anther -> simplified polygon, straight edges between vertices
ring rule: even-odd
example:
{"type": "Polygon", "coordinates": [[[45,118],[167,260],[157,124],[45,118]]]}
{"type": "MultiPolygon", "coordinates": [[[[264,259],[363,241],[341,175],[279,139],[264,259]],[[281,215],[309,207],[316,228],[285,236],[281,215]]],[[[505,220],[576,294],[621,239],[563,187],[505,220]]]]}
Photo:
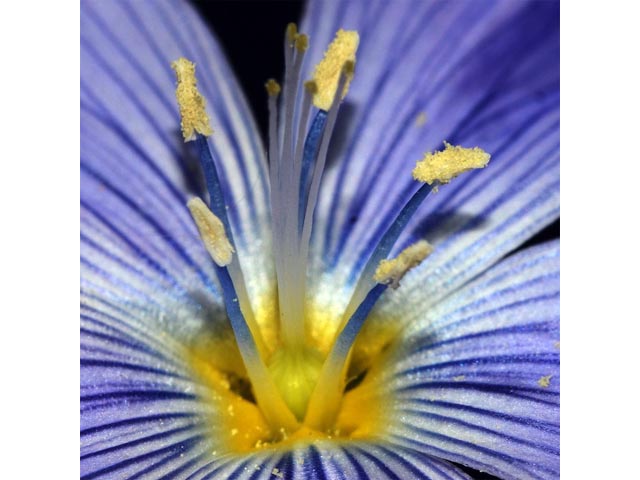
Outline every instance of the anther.
{"type": "Polygon", "coordinates": [[[305,34],[298,34],[295,39],[295,47],[298,52],[305,52],[308,48],[309,43],[309,39],[307,35],[305,34]]]}
{"type": "Polygon", "coordinates": [[[273,79],[270,79],[266,82],[265,87],[267,92],[269,96],[277,96],[281,92],[281,88],[279,83],[273,79]]]}
{"type": "Polygon", "coordinates": [[[413,177],[417,180],[431,185],[435,182],[445,184],[460,174],[473,169],[484,168],[488,163],[490,159],[490,155],[478,147],[472,148],[465,148],[458,146],[453,146],[445,142],[445,150],[432,153],[427,153],[422,160],[418,161],[413,171],[413,177]]]}
{"type": "MultiPolygon", "coordinates": [[[[335,38],[326,50],[323,60],[319,62],[315,69],[313,80],[317,83],[318,91],[314,96],[314,104],[316,107],[326,111],[330,108],[337,90],[340,77],[347,62],[355,62],[355,56],[359,42],[359,34],[355,31],[346,31],[341,29],[336,34],[335,38]]],[[[348,90],[349,84],[353,75],[353,64],[346,70],[347,80],[341,94],[341,98],[344,98],[348,90]],[[349,70],[352,75],[348,75],[349,70]]]]}
{"type": "Polygon", "coordinates": [[[390,288],[395,289],[399,286],[400,281],[408,271],[417,266],[429,255],[433,252],[433,246],[426,241],[421,240],[404,249],[396,258],[388,260],[382,260],[379,264],[373,278],[378,283],[389,285],[390,288]]]}
{"type": "Polygon", "coordinates": [[[177,78],[176,96],[179,107],[181,118],[181,126],[183,137],[185,142],[191,141],[195,139],[197,133],[207,136],[211,135],[213,132],[210,126],[209,118],[205,110],[206,103],[204,98],[197,89],[195,73],[195,64],[184,58],[180,58],[171,64],[177,78]]]}
{"type": "Polygon", "coordinates": [[[303,83],[306,90],[309,94],[314,95],[318,92],[318,87],[316,82],[312,80],[310,80],[303,83]]]}
{"type": "Polygon", "coordinates": [[[294,43],[298,35],[297,25],[292,22],[287,25],[286,32],[287,38],[289,43],[292,44],[294,43]]]}
{"type": "Polygon", "coordinates": [[[234,249],[227,236],[222,221],[214,214],[209,209],[203,201],[198,197],[194,197],[188,201],[187,205],[201,237],[206,249],[216,264],[222,267],[230,264],[233,258],[234,249]]]}

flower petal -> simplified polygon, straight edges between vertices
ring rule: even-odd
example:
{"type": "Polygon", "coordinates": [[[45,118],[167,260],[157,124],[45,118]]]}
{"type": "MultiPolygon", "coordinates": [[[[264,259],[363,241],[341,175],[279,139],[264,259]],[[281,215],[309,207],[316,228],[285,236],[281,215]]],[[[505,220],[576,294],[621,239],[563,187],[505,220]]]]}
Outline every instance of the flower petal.
{"type": "Polygon", "coordinates": [[[264,242],[270,238],[266,212],[267,194],[264,171],[265,163],[262,146],[249,111],[220,48],[190,6],[182,2],[109,2],[85,1],[81,9],[81,139],[82,197],[87,213],[99,227],[87,233],[96,244],[102,244],[102,234],[120,243],[124,242],[155,261],[175,278],[197,277],[206,285],[212,282],[210,262],[200,243],[185,206],[188,194],[202,194],[198,163],[190,146],[183,143],[179,131],[179,114],[174,96],[175,80],[169,63],[183,55],[196,62],[199,84],[206,98],[215,132],[210,143],[215,153],[227,198],[237,250],[251,280],[250,293],[267,284],[271,268],[264,242]]]}
{"type": "Polygon", "coordinates": [[[324,480],[333,479],[421,479],[428,478],[433,480],[446,479],[469,479],[469,477],[458,468],[447,462],[422,453],[410,447],[405,447],[394,443],[369,441],[346,442],[341,445],[335,442],[321,441],[308,446],[300,446],[276,463],[276,467],[283,478],[298,478],[324,480]]]}
{"type": "Polygon", "coordinates": [[[190,461],[205,449],[212,449],[206,421],[207,405],[197,399],[192,378],[179,360],[173,336],[163,336],[149,326],[150,313],[126,311],[115,302],[112,306],[105,300],[87,299],[82,311],[81,332],[81,478],[131,478],[156,464],[170,464],[190,461]]]}
{"type": "Polygon", "coordinates": [[[379,444],[372,442],[352,442],[341,445],[327,441],[320,441],[313,444],[302,444],[295,446],[289,451],[267,450],[238,457],[231,456],[218,461],[210,461],[206,466],[195,471],[188,478],[198,479],[215,478],[262,480],[302,478],[306,480],[369,479],[419,479],[428,478],[434,480],[470,479],[461,470],[447,462],[428,456],[409,448],[391,444],[379,444]]]}
{"type": "Polygon", "coordinates": [[[396,443],[504,478],[548,478],[558,476],[559,449],[559,243],[552,242],[522,252],[504,261],[432,309],[425,310],[421,287],[422,273],[409,274],[406,283],[395,292],[389,294],[375,312],[359,341],[366,344],[371,334],[400,319],[408,324],[380,363],[372,366],[364,379],[384,392],[393,406],[388,434],[396,443]]]}
{"type": "Polygon", "coordinates": [[[344,138],[338,138],[333,153],[333,167],[325,174],[314,232],[315,254],[323,258],[318,264],[336,269],[320,283],[331,291],[352,283],[375,243],[416,187],[410,171],[425,151],[441,148],[443,140],[466,146],[479,146],[493,155],[488,168],[465,174],[430,197],[398,243],[398,249],[425,234],[437,249],[424,267],[430,270],[428,293],[435,300],[455,290],[558,217],[558,97],[559,73],[558,8],[556,3],[526,2],[354,2],[310,2],[302,28],[310,33],[312,47],[307,68],[320,56],[322,47],[337,28],[354,28],[361,32],[356,74],[345,103],[343,121],[344,138]],[[333,23],[320,19],[333,18],[333,23]]]}

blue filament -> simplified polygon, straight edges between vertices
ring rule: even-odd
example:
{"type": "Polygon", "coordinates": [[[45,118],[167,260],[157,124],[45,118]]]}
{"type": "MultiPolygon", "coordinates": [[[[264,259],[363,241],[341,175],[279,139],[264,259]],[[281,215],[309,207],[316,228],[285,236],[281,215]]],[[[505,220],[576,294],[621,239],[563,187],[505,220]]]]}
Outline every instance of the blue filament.
{"type": "Polygon", "coordinates": [[[352,346],[364,322],[380,297],[388,287],[387,285],[378,283],[369,291],[367,295],[350,318],[336,340],[331,356],[338,355],[342,358],[346,358],[349,350],[352,346]]]}
{"type": "MultiPolygon", "coordinates": [[[[226,309],[237,343],[241,350],[243,357],[247,356],[254,357],[253,353],[258,351],[254,339],[241,311],[239,301],[230,275],[226,266],[222,267],[215,265],[216,273],[221,286],[226,309]],[[252,345],[251,349],[246,347],[252,345]],[[241,348],[244,344],[245,348],[241,348]]],[[[251,360],[256,360],[252,357],[251,360]]]]}
{"type": "MultiPolygon", "coordinates": [[[[407,225],[413,215],[424,200],[432,191],[436,184],[430,185],[425,183],[417,190],[409,201],[405,205],[379,241],[368,261],[361,275],[371,276],[372,271],[376,268],[380,261],[386,258],[400,235],[407,225]]],[[[356,269],[354,269],[349,280],[353,282],[356,269]]]]}
{"type": "Polygon", "coordinates": [[[312,168],[315,162],[318,152],[323,131],[326,123],[328,112],[319,109],[313,121],[306,138],[303,153],[301,171],[299,197],[299,210],[298,222],[299,230],[300,234],[302,231],[308,198],[309,185],[311,178],[312,168]]]}
{"type": "Polygon", "coordinates": [[[227,235],[232,245],[234,244],[223,193],[219,177],[212,154],[205,136],[197,134],[195,140],[199,153],[200,163],[204,173],[209,197],[209,206],[212,212],[222,221],[227,235]]]}

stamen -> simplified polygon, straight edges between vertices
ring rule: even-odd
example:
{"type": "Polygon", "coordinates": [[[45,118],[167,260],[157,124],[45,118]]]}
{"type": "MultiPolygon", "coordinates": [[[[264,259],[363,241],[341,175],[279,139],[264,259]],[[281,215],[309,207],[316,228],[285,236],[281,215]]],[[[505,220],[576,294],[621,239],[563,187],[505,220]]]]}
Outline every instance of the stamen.
{"type": "Polygon", "coordinates": [[[341,90],[341,98],[345,97],[351,80],[353,77],[353,69],[344,70],[346,62],[355,62],[355,54],[357,50],[359,42],[359,34],[355,31],[347,31],[340,29],[336,34],[335,38],[326,50],[323,60],[316,67],[313,78],[318,87],[318,91],[314,97],[314,105],[318,108],[324,110],[329,110],[333,102],[337,91],[341,90]],[[346,80],[343,86],[339,90],[338,86],[339,80],[343,73],[346,74],[346,80]]]}
{"type": "Polygon", "coordinates": [[[426,257],[432,253],[433,247],[426,241],[423,240],[411,245],[402,251],[395,259],[389,260],[382,260],[379,265],[374,275],[373,279],[378,283],[389,285],[393,289],[397,289],[402,278],[408,271],[422,262],[426,257]]]}
{"type": "MultiPolygon", "coordinates": [[[[186,141],[195,140],[199,153],[200,162],[205,176],[209,198],[209,203],[211,210],[221,221],[232,245],[233,245],[233,238],[222,189],[214,160],[205,135],[211,135],[212,131],[209,124],[209,119],[204,110],[205,100],[196,88],[195,65],[185,58],[181,58],[171,64],[177,75],[177,84],[176,95],[180,107],[181,121],[186,141]],[[201,132],[193,123],[193,118],[199,118],[198,122],[206,122],[206,133],[201,132]],[[188,131],[188,138],[184,129],[184,125],[192,125],[192,129],[188,131]],[[202,106],[201,111],[195,112],[198,105],[202,106]]],[[[237,258],[234,256],[229,266],[230,272],[237,288],[240,304],[251,329],[255,336],[261,352],[265,351],[261,336],[255,320],[244,281],[244,277],[237,258]]]]}
{"type": "Polygon", "coordinates": [[[324,431],[332,425],[338,413],[345,385],[345,378],[352,347],[359,332],[366,319],[380,297],[388,287],[398,282],[408,271],[421,263],[433,249],[426,241],[420,241],[405,249],[399,256],[380,265],[382,271],[380,276],[376,276],[381,283],[377,283],[368,293],[340,332],[326,359],[310,401],[304,421],[305,425],[324,431]]]}
{"type": "Polygon", "coordinates": [[[186,142],[194,140],[197,132],[203,135],[208,136],[213,133],[205,109],[206,102],[198,90],[196,85],[195,70],[195,64],[184,58],[180,58],[171,64],[171,65],[177,76],[177,81],[176,96],[179,107],[181,118],[181,126],[183,137],[186,142]]]}
{"type": "MultiPolygon", "coordinates": [[[[416,177],[417,166],[413,173],[415,179],[426,182],[414,194],[401,210],[396,218],[389,227],[372,253],[363,270],[342,319],[343,326],[362,301],[373,284],[372,277],[378,267],[379,262],[387,256],[398,238],[414,214],[427,196],[433,191],[437,191],[441,180],[433,178],[431,183],[426,183],[427,177],[416,177]]],[[[449,153],[443,152],[428,155],[417,165],[426,160],[431,163],[434,156],[439,156],[434,165],[440,165],[440,162],[448,158],[452,159],[459,167],[456,174],[447,179],[445,171],[454,172],[454,169],[449,169],[445,164],[440,171],[442,178],[448,181],[457,175],[473,168],[482,168],[488,163],[490,156],[479,148],[467,149],[460,147],[453,147],[445,142],[446,149],[453,150],[449,153]],[[474,161],[464,161],[467,156],[474,161]]]]}
{"type": "Polygon", "coordinates": [[[188,201],[187,205],[194,221],[197,227],[201,238],[208,252],[214,261],[219,266],[226,266],[230,264],[235,251],[226,235],[224,226],[221,220],[214,214],[209,209],[199,197],[194,197],[188,201]]]}
{"type": "Polygon", "coordinates": [[[417,162],[416,166],[413,171],[413,177],[417,180],[431,185],[436,181],[443,184],[447,183],[460,174],[472,169],[483,168],[487,165],[490,159],[490,155],[478,147],[472,148],[465,148],[458,146],[453,146],[444,141],[445,146],[445,150],[439,152],[427,153],[421,161],[417,162]]]}

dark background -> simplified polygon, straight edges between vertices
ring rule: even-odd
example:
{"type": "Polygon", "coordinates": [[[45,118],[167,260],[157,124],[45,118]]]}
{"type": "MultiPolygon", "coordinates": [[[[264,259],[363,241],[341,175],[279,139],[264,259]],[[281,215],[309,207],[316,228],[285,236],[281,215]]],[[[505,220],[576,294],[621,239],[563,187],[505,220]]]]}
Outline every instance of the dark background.
{"type": "MultiPolygon", "coordinates": [[[[267,98],[264,86],[265,81],[269,78],[280,80],[284,68],[283,53],[283,42],[286,25],[291,21],[298,22],[302,15],[303,3],[299,1],[266,1],[236,0],[232,1],[195,1],[195,5],[217,36],[226,52],[228,60],[231,64],[250,104],[263,137],[266,138],[267,124],[267,98]]],[[[523,245],[520,249],[559,237],[561,232],[559,219],[523,245]]],[[[495,477],[462,467],[477,480],[495,479],[495,477]]]]}

